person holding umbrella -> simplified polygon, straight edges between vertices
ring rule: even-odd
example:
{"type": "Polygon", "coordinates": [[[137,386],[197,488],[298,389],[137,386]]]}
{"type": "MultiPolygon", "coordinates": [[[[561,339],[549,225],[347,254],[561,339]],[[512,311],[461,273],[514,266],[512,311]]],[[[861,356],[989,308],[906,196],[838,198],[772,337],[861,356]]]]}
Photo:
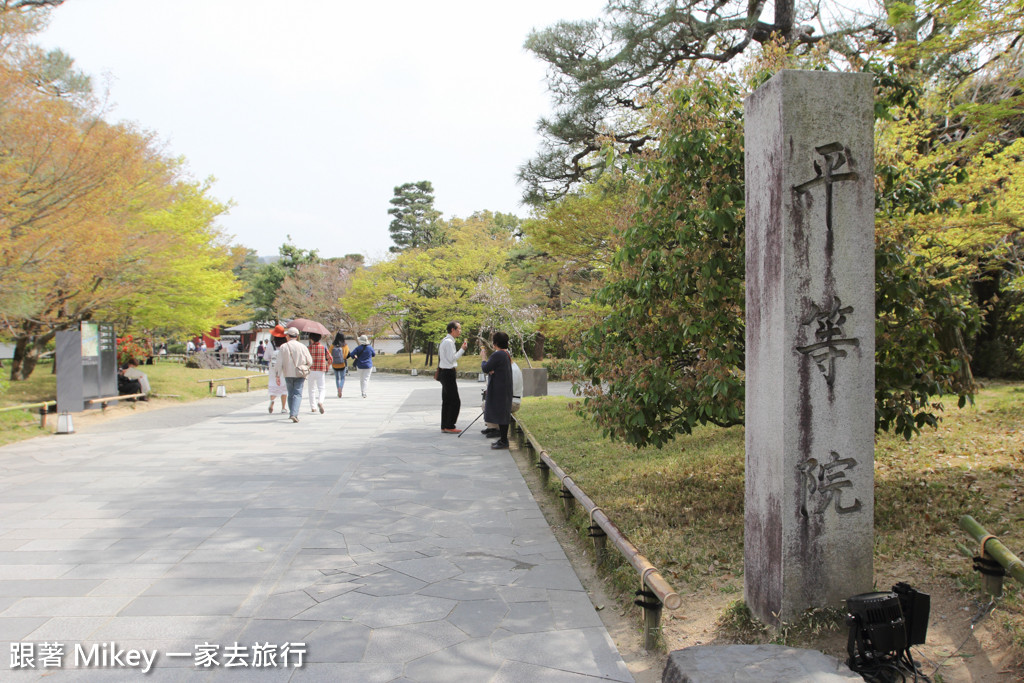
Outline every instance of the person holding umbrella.
{"type": "Polygon", "coordinates": [[[305,379],[308,375],[312,364],[312,357],[308,349],[298,341],[299,332],[295,327],[290,327],[284,332],[289,340],[279,348],[277,357],[278,363],[275,373],[275,380],[279,385],[283,382],[287,386],[289,416],[292,422],[299,422],[298,412],[301,406],[305,379]]]}
{"type": "Polygon", "coordinates": [[[361,393],[363,398],[367,398],[367,391],[369,379],[373,367],[372,358],[376,355],[374,349],[370,346],[368,337],[365,335],[360,335],[357,340],[359,345],[348,354],[348,357],[354,359],[354,366],[359,373],[361,393]]]}
{"type": "Polygon", "coordinates": [[[315,333],[309,333],[310,342],[308,349],[312,358],[312,362],[308,379],[308,395],[312,413],[316,413],[318,409],[322,415],[325,411],[324,405],[325,391],[325,376],[328,366],[328,353],[326,348],[320,341],[322,335],[315,333]]]}

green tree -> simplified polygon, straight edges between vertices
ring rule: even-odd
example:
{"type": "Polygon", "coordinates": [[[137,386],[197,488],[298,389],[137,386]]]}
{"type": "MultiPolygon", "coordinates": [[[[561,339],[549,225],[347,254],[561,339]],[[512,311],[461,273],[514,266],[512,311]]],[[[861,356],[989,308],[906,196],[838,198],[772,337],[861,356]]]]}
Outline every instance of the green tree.
{"type": "Polygon", "coordinates": [[[359,258],[336,258],[298,265],[283,281],[275,303],[286,318],[305,317],[321,322],[334,331],[348,330],[352,324],[351,316],[347,313],[341,303],[351,284],[353,273],[362,267],[362,255],[354,255],[359,258]]]}
{"type": "Polygon", "coordinates": [[[524,45],[547,65],[555,115],[537,123],[544,142],[535,158],[519,169],[528,202],[537,203],[562,195],[581,181],[592,179],[622,155],[635,156],[656,139],[640,113],[646,100],[667,82],[680,63],[691,62],[726,64],[752,47],[782,39],[796,52],[809,52],[821,45],[845,48],[871,40],[891,41],[892,30],[882,17],[862,15],[839,6],[806,1],[785,0],[773,3],[775,13],[767,17],[769,3],[759,2],[687,0],[667,2],[656,0],[611,0],[602,19],[559,23],[547,29],[531,32],[524,45]],[[817,34],[813,26],[823,27],[817,34]]]}
{"type": "Polygon", "coordinates": [[[671,88],[651,113],[662,140],[657,154],[640,166],[642,188],[612,261],[613,271],[595,298],[604,317],[593,321],[575,355],[588,382],[584,404],[608,434],[635,444],[661,446],[677,434],[690,432],[696,424],[732,425],[742,421],[744,340],[743,323],[743,174],[741,90],[734,78],[723,76],[721,81],[701,72],[671,88]]]}
{"type": "Polygon", "coordinates": [[[159,329],[166,334],[177,335],[207,330],[221,323],[230,309],[231,303],[241,296],[243,287],[232,271],[238,259],[215,224],[216,219],[229,209],[226,205],[209,196],[211,180],[203,183],[183,182],[177,184],[173,203],[140,217],[142,223],[134,238],[149,243],[135,254],[122,277],[122,281],[137,280],[123,295],[96,309],[95,318],[116,321],[122,333],[159,329]]]}
{"type": "Polygon", "coordinates": [[[434,192],[432,184],[427,180],[413,183],[407,183],[394,188],[394,195],[390,202],[392,206],[387,213],[393,217],[389,229],[394,244],[389,250],[394,253],[413,248],[428,247],[436,244],[443,238],[439,223],[441,214],[434,209],[434,192]]]}
{"type": "Polygon", "coordinates": [[[531,368],[530,357],[526,350],[526,345],[537,333],[537,323],[542,313],[538,305],[523,302],[516,294],[500,274],[488,274],[479,278],[470,298],[475,303],[482,305],[479,335],[482,340],[490,340],[493,331],[503,331],[509,335],[512,347],[518,346],[527,363],[531,368]]]}
{"type": "Polygon", "coordinates": [[[526,291],[530,300],[543,310],[533,354],[534,359],[543,357],[544,344],[550,341],[562,349],[566,341],[578,339],[587,323],[587,311],[593,309],[592,295],[604,282],[618,244],[617,236],[625,226],[626,206],[632,183],[625,175],[608,173],[595,182],[581,185],[578,189],[558,199],[534,208],[534,215],[522,224],[524,239],[514,247],[510,259],[516,267],[511,274],[513,285],[526,291]]]}
{"type": "Polygon", "coordinates": [[[103,318],[119,320],[123,327],[208,327],[238,292],[232,273],[233,255],[214,222],[228,207],[209,196],[209,183],[194,183],[183,174],[183,161],[166,156],[154,136],[128,123],[106,123],[103,102],[88,88],[88,79],[75,71],[72,60],[59,51],[46,53],[30,42],[46,18],[41,9],[57,2],[6,2],[0,5],[0,156],[0,322],[4,335],[16,343],[10,378],[20,380],[31,376],[40,353],[59,330],[73,328],[82,321],[103,318]]]}
{"type": "Polygon", "coordinates": [[[291,243],[291,236],[287,235],[287,241],[279,247],[279,257],[275,262],[263,264],[248,273],[246,302],[251,309],[256,320],[277,323],[283,316],[278,300],[282,286],[288,276],[293,274],[300,266],[318,263],[320,259],[317,250],[304,250],[291,243]]]}
{"type": "Polygon", "coordinates": [[[445,223],[444,228],[447,238],[443,243],[425,248],[408,249],[396,254],[392,258],[357,273],[342,304],[362,326],[369,327],[384,321],[403,339],[403,345],[408,352],[439,339],[449,320],[460,320],[468,334],[479,332],[483,322],[483,303],[471,299],[480,278],[494,273],[504,265],[512,239],[490,212],[479,212],[467,219],[455,218],[445,223]]]}
{"type": "MultiPolygon", "coordinates": [[[[742,423],[744,392],[742,98],[749,87],[735,76],[696,71],[665,90],[650,113],[660,140],[658,152],[637,165],[642,188],[614,260],[610,280],[594,297],[605,309],[584,338],[576,356],[587,382],[585,405],[609,434],[638,445],[659,445],[699,424],[728,425],[742,423]]],[[[982,307],[972,296],[972,284],[992,259],[1016,259],[1013,239],[1021,224],[1019,194],[1022,150],[1015,142],[1000,153],[963,157],[959,163],[932,163],[962,154],[958,144],[929,145],[930,122],[883,105],[879,111],[893,118],[879,134],[876,233],[876,428],[911,436],[926,424],[934,425],[943,407],[937,397],[953,393],[963,404],[974,391],[966,342],[978,329],[982,307]]]]}

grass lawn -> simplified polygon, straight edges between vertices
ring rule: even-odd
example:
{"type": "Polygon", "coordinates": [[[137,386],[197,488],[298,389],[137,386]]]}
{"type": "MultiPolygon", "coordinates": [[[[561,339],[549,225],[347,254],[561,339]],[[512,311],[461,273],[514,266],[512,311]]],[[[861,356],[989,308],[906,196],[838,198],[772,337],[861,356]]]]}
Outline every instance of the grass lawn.
{"type": "MultiPolygon", "coordinates": [[[[148,375],[153,393],[159,399],[183,402],[196,400],[210,396],[208,380],[232,377],[242,377],[257,373],[235,368],[224,368],[216,370],[190,369],[177,362],[159,362],[153,365],[140,367],[148,375]]],[[[52,361],[39,365],[27,380],[19,382],[4,381],[4,389],[0,394],[0,408],[30,403],[56,400],[56,377],[52,372],[52,361]]],[[[0,412],[0,445],[41,434],[38,409],[27,411],[0,412]]],[[[223,383],[228,393],[245,392],[245,380],[234,380],[223,383]]],[[[260,391],[266,388],[266,375],[252,378],[251,389],[260,391]]],[[[55,417],[51,415],[47,422],[47,427],[51,432],[56,422],[55,417]]]]}
{"type": "MultiPolygon", "coordinates": [[[[703,427],[663,448],[641,450],[604,439],[595,428],[573,410],[575,400],[557,397],[525,398],[518,416],[553,458],[609,516],[681,595],[707,593],[735,596],[733,612],[721,614],[717,636],[742,641],[744,635],[733,631],[743,590],[744,428],[703,427]]],[[[977,397],[975,405],[958,410],[953,399],[938,429],[928,429],[910,442],[888,434],[876,436],[875,573],[879,589],[887,589],[896,581],[944,581],[975,596],[979,583],[970,561],[956,549],[959,542],[976,552],[977,544],[958,528],[958,517],[969,513],[1020,557],[1024,548],[1024,384],[991,382],[977,397]]],[[[1024,610],[1020,587],[1009,577],[1005,583],[1006,594],[993,616],[1018,653],[1024,653],[1024,610]]],[[[631,602],[638,582],[636,572],[615,552],[606,568],[611,584],[625,601],[631,602]]],[[[578,513],[574,522],[586,539],[587,516],[578,513]]]]}

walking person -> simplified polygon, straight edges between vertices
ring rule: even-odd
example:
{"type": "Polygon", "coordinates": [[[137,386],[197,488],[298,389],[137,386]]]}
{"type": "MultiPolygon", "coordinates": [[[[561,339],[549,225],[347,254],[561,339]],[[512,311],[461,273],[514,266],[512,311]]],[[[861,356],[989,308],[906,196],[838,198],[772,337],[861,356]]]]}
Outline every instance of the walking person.
{"type": "Polygon", "coordinates": [[[345,340],[344,333],[338,332],[334,339],[330,351],[332,366],[335,377],[338,398],[342,397],[347,371],[347,357],[349,353],[349,348],[345,340]]]}
{"type": "Polygon", "coordinates": [[[354,358],[353,364],[359,375],[361,393],[363,398],[367,398],[367,390],[369,381],[373,366],[372,358],[376,355],[375,351],[369,343],[369,338],[365,335],[360,335],[357,340],[359,345],[349,353],[347,357],[354,358]]]}
{"type": "Polygon", "coordinates": [[[271,338],[264,351],[264,356],[268,369],[268,391],[270,400],[268,412],[273,414],[275,401],[280,396],[281,410],[283,413],[286,407],[287,389],[284,381],[276,377],[275,370],[277,366],[277,353],[280,346],[286,342],[285,328],[279,324],[271,332],[271,338]]]}
{"type": "Polygon", "coordinates": [[[287,340],[278,350],[276,358],[278,362],[275,372],[275,378],[279,383],[282,379],[287,388],[289,416],[292,421],[297,423],[299,419],[298,414],[301,407],[305,379],[308,375],[312,364],[312,358],[308,349],[298,341],[299,331],[293,327],[289,327],[285,332],[287,340]]]}
{"type": "Polygon", "coordinates": [[[441,429],[443,433],[459,434],[462,430],[455,428],[461,408],[461,403],[457,383],[457,362],[467,349],[467,342],[463,342],[460,348],[456,351],[456,339],[461,335],[461,323],[453,321],[448,323],[446,335],[439,344],[438,353],[438,379],[441,384],[442,394],[441,417],[441,429]]]}
{"type": "MultiPolygon", "coordinates": [[[[275,337],[272,335],[264,347],[263,353],[260,360],[261,364],[269,370],[270,361],[278,346],[274,342],[275,337]]],[[[280,325],[274,328],[276,330],[280,325]]],[[[282,329],[282,335],[283,333],[283,327],[282,329]]]]}
{"type": "Polygon", "coordinates": [[[328,353],[326,348],[320,341],[322,337],[317,333],[309,333],[310,343],[308,349],[312,358],[312,362],[307,380],[309,401],[313,414],[318,410],[322,415],[325,411],[324,405],[325,393],[325,377],[328,366],[328,353]]]}
{"type": "Polygon", "coordinates": [[[505,449],[509,448],[508,435],[513,397],[512,359],[508,349],[509,337],[506,333],[498,331],[493,334],[492,341],[495,351],[488,357],[485,349],[481,347],[481,371],[489,376],[487,392],[484,408],[484,416],[485,422],[497,424],[499,431],[499,439],[491,444],[491,449],[505,449]]]}

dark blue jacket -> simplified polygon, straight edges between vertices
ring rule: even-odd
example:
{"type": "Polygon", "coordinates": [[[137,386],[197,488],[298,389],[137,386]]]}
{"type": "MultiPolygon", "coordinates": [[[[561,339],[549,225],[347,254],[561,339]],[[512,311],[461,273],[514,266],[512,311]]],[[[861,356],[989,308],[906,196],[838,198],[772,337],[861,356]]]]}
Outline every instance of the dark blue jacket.
{"type": "Polygon", "coordinates": [[[355,359],[354,366],[358,369],[368,369],[373,367],[372,358],[376,355],[373,348],[368,345],[359,345],[352,350],[347,356],[355,359]]]}

